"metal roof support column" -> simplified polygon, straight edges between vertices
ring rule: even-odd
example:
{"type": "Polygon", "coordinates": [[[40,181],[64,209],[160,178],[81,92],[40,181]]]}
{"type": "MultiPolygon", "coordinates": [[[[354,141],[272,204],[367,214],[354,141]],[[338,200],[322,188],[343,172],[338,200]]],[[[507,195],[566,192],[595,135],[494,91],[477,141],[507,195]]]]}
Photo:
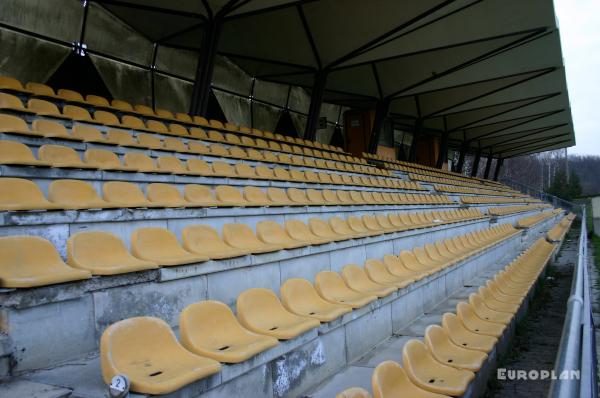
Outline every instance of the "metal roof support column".
{"type": "Polygon", "coordinates": [[[374,117],[373,126],[369,143],[368,153],[375,154],[377,151],[377,147],[379,142],[379,138],[384,127],[384,123],[389,111],[390,103],[390,99],[385,98],[379,100],[376,105],[375,115],[374,117]]]}
{"type": "Polygon", "coordinates": [[[498,181],[499,174],[503,164],[504,160],[503,158],[498,158],[497,161],[493,179],[494,181],[498,181]]]}
{"type": "Polygon", "coordinates": [[[476,155],[473,162],[471,173],[471,177],[476,177],[477,175],[478,170],[481,157],[481,152],[482,152],[481,148],[479,148],[476,153],[476,155]]]}
{"type": "Polygon", "coordinates": [[[421,134],[422,126],[422,119],[418,118],[415,120],[415,124],[413,132],[413,136],[409,152],[408,162],[416,162],[417,158],[417,148],[419,136],[421,134]]]}
{"type": "Polygon", "coordinates": [[[218,47],[218,43],[223,21],[219,18],[215,18],[207,21],[203,39],[199,55],[199,60],[191,99],[190,114],[195,115],[206,116],[207,112],[210,95],[214,64],[218,47]]]}
{"type": "Polygon", "coordinates": [[[315,73],[311,96],[311,100],[305,128],[304,139],[311,140],[315,140],[319,117],[320,117],[320,112],[327,80],[327,71],[320,70],[315,73]]]}
{"type": "Polygon", "coordinates": [[[492,152],[490,149],[490,152],[487,158],[486,166],[485,168],[484,177],[482,178],[488,179],[491,166],[493,158],[492,156],[492,152]]]}
{"type": "Polygon", "coordinates": [[[448,147],[448,140],[449,134],[447,131],[443,131],[441,139],[440,150],[436,164],[436,168],[437,168],[441,169],[447,157],[448,147]]]}
{"type": "Polygon", "coordinates": [[[468,143],[463,141],[463,145],[461,147],[459,155],[459,159],[456,168],[456,172],[461,173],[462,173],[464,165],[465,158],[468,147],[468,143]]]}

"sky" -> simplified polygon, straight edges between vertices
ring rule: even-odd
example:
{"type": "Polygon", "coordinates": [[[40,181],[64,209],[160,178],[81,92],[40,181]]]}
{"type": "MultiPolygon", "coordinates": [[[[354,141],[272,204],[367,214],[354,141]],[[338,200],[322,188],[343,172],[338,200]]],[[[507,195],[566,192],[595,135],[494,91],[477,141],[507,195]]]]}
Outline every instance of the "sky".
{"type": "Polygon", "coordinates": [[[576,140],[576,146],[568,149],[569,154],[594,155],[600,156],[600,0],[554,0],[556,14],[558,19],[563,57],[566,69],[566,74],[572,115],[574,123],[576,140]]]}

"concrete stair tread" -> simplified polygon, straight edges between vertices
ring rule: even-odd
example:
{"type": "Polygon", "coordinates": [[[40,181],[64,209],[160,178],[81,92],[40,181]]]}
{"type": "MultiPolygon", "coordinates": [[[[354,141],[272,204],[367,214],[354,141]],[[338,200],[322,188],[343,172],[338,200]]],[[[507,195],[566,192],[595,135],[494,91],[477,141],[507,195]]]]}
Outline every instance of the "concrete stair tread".
{"type": "Polygon", "coordinates": [[[71,395],[72,391],[66,388],[45,384],[24,380],[15,380],[10,382],[2,384],[0,387],[0,395],[4,398],[21,398],[25,397],[32,398],[59,398],[68,397],[71,395]]]}

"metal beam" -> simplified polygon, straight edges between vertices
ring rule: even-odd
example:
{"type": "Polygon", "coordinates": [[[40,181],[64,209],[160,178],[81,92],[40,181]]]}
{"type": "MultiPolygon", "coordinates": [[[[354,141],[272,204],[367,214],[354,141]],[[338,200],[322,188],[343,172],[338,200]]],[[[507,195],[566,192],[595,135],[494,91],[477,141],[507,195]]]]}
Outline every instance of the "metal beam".
{"type": "Polygon", "coordinates": [[[304,139],[311,140],[315,140],[319,117],[324,93],[327,80],[327,72],[322,70],[315,73],[314,82],[312,89],[310,105],[305,128],[304,139]]]}
{"type": "Polygon", "coordinates": [[[490,149],[490,153],[489,153],[487,158],[486,165],[483,178],[486,179],[488,179],[491,166],[493,158],[493,154],[491,150],[490,149]]]}
{"type": "Polygon", "coordinates": [[[102,5],[115,6],[135,9],[138,10],[170,15],[180,16],[190,18],[197,18],[201,19],[206,20],[206,16],[202,14],[195,13],[186,11],[182,11],[166,8],[152,6],[136,3],[135,4],[119,0],[91,0],[97,3],[102,5]]]}
{"type": "Polygon", "coordinates": [[[478,170],[482,152],[481,148],[479,148],[476,153],[472,166],[472,168],[470,176],[472,177],[476,177],[477,175],[478,170]]]}
{"type": "Polygon", "coordinates": [[[557,142],[551,143],[546,143],[536,146],[534,146],[524,149],[521,151],[513,152],[517,150],[515,149],[509,153],[503,152],[499,154],[501,156],[505,158],[520,156],[539,152],[543,152],[554,149],[558,149],[564,147],[559,145],[568,143],[573,141],[571,139],[562,140],[557,142]]]}
{"type": "Polygon", "coordinates": [[[497,161],[496,165],[493,179],[494,181],[498,181],[499,174],[503,164],[504,160],[503,158],[498,158],[497,161]]]}
{"type": "Polygon", "coordinates": [[[377,103],[373,125],[370,141],[369,142],[368,153],[374,154],[377,152],[377,148],[379,141],[380,136],[382,131],[384,127],[384,123],[389,111],[390,102],[389,99],[382,99],[377,103]]]}
{"type": "Polygon", "coordinates": [[[449,132],[447,130],[447,122],[445,116],[444,118],[444,132],[442,133],[440,146],[440,150],[436,164],[436,168],[442,169],[443,165],[443,164],[447,157],[449,132]]]}
{"type": "Polygon", "coordinates": [[[208,108],[208,104],[210,96],[214,64],[217,52],[219,38],[222,27],[222,20],[218,18],[207,22],[203,37],[192,95],[190,109],[190,114],[195,115],[206,116],[208,108]]]}

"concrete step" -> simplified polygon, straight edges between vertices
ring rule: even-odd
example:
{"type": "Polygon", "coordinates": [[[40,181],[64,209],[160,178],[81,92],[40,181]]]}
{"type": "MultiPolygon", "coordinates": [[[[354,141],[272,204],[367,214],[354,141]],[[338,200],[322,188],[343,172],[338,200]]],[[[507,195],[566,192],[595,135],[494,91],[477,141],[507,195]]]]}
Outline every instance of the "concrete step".
{"type": "Polygon", "coordinates": [[[63,398],[70,397],[72,392],[70,389],[24,380],[16,380],[11,382],[0,385],[0,395],[4,398],[63,398]]]}

